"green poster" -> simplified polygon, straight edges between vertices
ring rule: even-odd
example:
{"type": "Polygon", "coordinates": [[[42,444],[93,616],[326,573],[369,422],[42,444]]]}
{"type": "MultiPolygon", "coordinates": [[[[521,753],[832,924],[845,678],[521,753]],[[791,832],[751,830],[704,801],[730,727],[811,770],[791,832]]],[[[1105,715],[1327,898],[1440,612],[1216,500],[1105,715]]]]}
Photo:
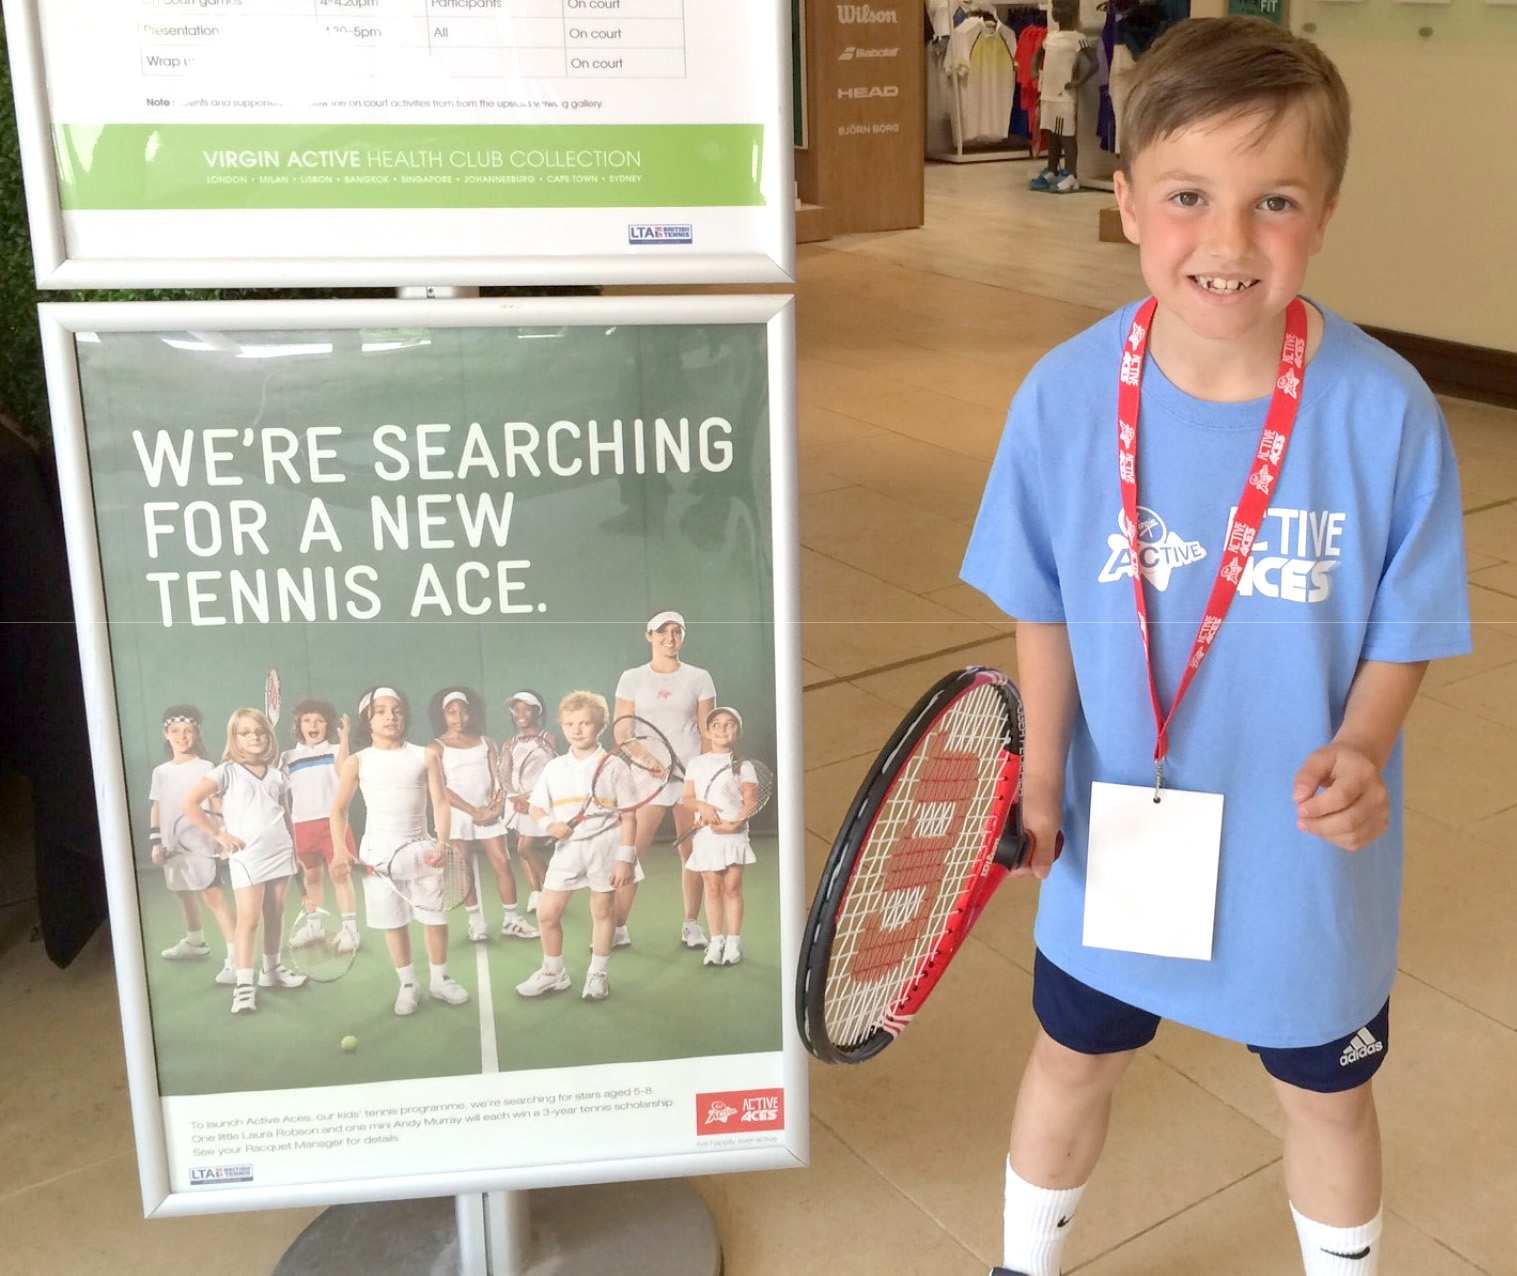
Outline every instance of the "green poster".
{"type": "MultiPolygon", "coordinates": [[[[178,804],[155,801],[173,720],[198,716],[207,763],[240,762],[231,737],[243,709],[266,713],[281,751],[296,750],[302,710],[319,700],[354,727],[337,762],[363,772],[369,706],[389,696],[406,702],[405,739],[452,767],[446,699],[465,699],[482,758],[503,759],[523,725],[509,702],[528,691],[563,753],[558,706],[579,690],[656,719],[661,710],[643,672],[671,658],[649,620],[677,612],[684,640],[672,663],[707,680],[697,699],[737,710],[741,754],[778,770],[783,693],[778,681],[771,327],[763,322],[560,322],[530,326],[329,326],[220,331],[206,313],[189,331],[78,332],[75,350],[111,672],[141,938],[155,1060],[176,1186],[229,1162],[262,1165],[260,1182],[307,1182],[307,1155],[350,1154],[355,1178],[410,1164],[450,1169],[503,1163],[487,1129],[473,1153],[437,1149],[382,1114],[396,1102],[469,1094],[490,1121],[535,1114],[512,1154],[523,1162],[634,1154],[610,1115],[630,1107],[666,1117],[676,1150],[694,1139],[690,1092],[733,1089],[659,1071],[668,1061],[742,1057],[733,1075],[776,1084],[788,976],[780,956],[782,791],[747,823],[741,961],[715,970],[683,929],[685,877],[673,836],[685,812],[665,807],[641,863],[645,876],[610,962],[609,998],[587,1001],[594,886],[565,886],[560,952],[570,987],[543,997],[519,993],[550,953],[541,936],[505,933],[511,894],[530,932],[529,891],[552,892],[561,861],[553,839],[508,825],[494,855],[484,793],[506,809],[504,763],[491,760],[477,795],[446,769],[475,812],[473,905],[446,915],[443,963],[470,1000],[454,1005],[426,994],[440,956],[431,925],[405,925],[423,995],[416,1013],[401,1009],[402,962],[366,885],[345,905],[329,869],[304,878],[334,928],[352,908],[362,947],[339,982],[258,990],[257,1013],[228,1013],[231,988],[218,977],[227,943],[201,894],[205,954],[185,942],[184,882],[159,864],[178,804]],[[541,1077],[571,1067],[587,1095],[618,1094],[601,1130],[566,1124],[564,1100],[545,1101],[541,1077]],[[332,1086],[361,1088],[346,1141],[322,1142],[333,1099],[300,1103],[332,1086]],[[231,1110],[242,1142],[207,1147],[192,1132],[231,1110]],[[277,1111],[289,1138],[254,1140],[246,1124],[277,1111]]],[[[363,857],[389,803],[388,791],[362,780],[348,814],[363,857]]],[[[235,873],[217,877],[236,912],[250,901],[235,873]]],[[[301,906],[297,881],[276,923],[288,929],[301,906]]],[[[691,768],[705,741],[675,746],[691,768]]],[[[265,902],[259,952],[273,932],[265,902]]],[[[288,751],[281,764],[291,777],[303,763],[288,751]]]]}

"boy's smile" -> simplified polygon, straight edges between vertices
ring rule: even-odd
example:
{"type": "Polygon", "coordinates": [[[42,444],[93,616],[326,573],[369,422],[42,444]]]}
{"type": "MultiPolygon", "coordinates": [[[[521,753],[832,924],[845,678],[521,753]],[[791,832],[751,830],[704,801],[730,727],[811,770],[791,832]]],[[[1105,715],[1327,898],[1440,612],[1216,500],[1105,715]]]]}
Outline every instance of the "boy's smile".
{"type": "Polygon", "coordinates": [[[1125,231],[1139,245],[1143,278],[1159,301],[1153,347],[1168,373],[1255,360],[1270,379],[1278,357],[1285,306],[1300,292],[1310,257],[1319,250],[1337,198],[1328,194],[1328,172],[1312,143],[1306,111],[1298,105],[1272,127],[1260,113],[1210,119],[1153,142],[1132,159],[1129,174],[1117,173],[1115,183],[1125,231]]]}

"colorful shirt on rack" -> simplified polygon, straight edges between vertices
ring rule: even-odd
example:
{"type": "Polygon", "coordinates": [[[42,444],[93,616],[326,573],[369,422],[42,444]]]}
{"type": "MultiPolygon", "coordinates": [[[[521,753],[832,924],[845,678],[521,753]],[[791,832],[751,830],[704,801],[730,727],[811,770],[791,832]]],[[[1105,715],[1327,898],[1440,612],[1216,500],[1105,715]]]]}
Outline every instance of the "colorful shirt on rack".
{"type": "Polygon", "coordinates": [[[961,24],[950,37],[944,68],[955,84],[960,140],[965,144],[1002,141],[1008,136],[1016,83],[1015,46],[1009,29],[992,19],[978,19],[961,24]]]}

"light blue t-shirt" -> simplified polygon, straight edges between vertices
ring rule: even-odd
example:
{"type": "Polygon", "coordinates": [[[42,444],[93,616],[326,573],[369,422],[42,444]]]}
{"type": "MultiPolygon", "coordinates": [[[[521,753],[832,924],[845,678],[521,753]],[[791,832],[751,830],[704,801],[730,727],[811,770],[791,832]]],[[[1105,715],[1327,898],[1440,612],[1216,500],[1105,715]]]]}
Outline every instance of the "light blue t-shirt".
{"type": "MultiPolygon", "coordinates": [[[[1014,618],[1067,624],[1080,699],[1066,777],[1065,850],[1041,889],[1035,941],[1052,961],[1079,980],[1127,1002],[1217,1035],[1267,1047],[1314,1046],[1353,1032],[1380,1009],[1394,979],[1402,870],[1402,766],[1400,742],[1385,771],[1393,808],[1390,829],[1356,854],[1297,830],[1291,791],[1294,775],[1310,753],[1332,740],[1359,661],[1416,662],[1471,650],[1456,462],[1438,403],[1408,364],[1348,322],[1327,311],[1322,344],[1306,372],[1299,416],[1275,491],[1230,612],[1172,725],[1166,785],[1225,794],[1213,959],[1201,962],[1089,948],[1081,943],[1091,782],[1152,784],[1155,729],[1137,624],[1117,473],[1116,386],[1122,346],[1136,307],[1132,305],[1054,350],[1034,368],[1014,400],[961,574],[1014,618]]],[[[1268,402],[1218,403],[1193,398],[1170,384],[1153,358],[1145,362],[1139,440],[1140,537],[1160,704],[1169,710],[1217,571],[1226,530],[1258,444],[1268,402]]]]}

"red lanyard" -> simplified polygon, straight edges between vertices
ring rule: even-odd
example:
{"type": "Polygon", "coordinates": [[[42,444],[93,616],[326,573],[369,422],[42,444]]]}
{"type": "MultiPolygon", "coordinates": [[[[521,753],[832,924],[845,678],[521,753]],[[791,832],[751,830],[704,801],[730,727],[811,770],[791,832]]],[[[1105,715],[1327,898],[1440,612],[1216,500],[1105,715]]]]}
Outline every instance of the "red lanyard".
{"type": "Polygon", "coordinates": [[[1133,572],[1134,593],[1156,727],[1155,763],[1156,799],[1162,781],[1164,760],[1169,749],[1169,725],[1223,623],[1263,520],[1297,415],[1305,359],[1307,324],[1305,304],[1297,297],[1288,305],[1280,368],[1252,469],[1227,532],[1223,557],[1187,665],[1167,716],[1162,711],[1154,677],[1140,554],[1137,479],[1137,433],[1141,396],[1141,379],[1148,337],[1158,300],[1151,297],[1140,306],[1133,320],[1122,356],[1118,392],[1118,457],[1125,526],[1133,572]]]}

